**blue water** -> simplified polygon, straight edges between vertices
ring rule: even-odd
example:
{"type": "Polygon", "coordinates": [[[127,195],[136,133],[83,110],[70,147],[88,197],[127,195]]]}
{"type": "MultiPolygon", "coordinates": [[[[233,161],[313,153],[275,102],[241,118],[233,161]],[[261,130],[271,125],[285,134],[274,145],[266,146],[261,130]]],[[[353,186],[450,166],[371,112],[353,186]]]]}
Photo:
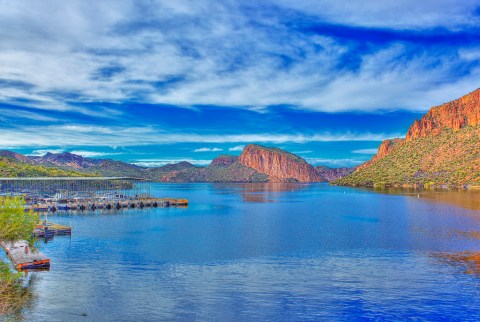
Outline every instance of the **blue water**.
{"type": "Polygon", "coordinates": [[[59,214],[49,217],[52,221],[73,226],[73,237],[58,237],[52,242],[40,245],[41,250],[52,259],[50,272],[35,273],[33,287],[37,297],[34,307],[25,314],[28,319],[51,321],[124,321],[168,320],[243,321],[361,320],[366,319],[394,320],[414,318],[437,321],[443,319],[480,320],[480,275],[471,272],[466,263],[449,261],[445,255],[480,251],[480,241],[464,233],[480,230],[480,211],[472,208],[471,195],[450,198],[448,194],[390,194],[318,184],[157,184],[154,188],[154,195],[189,198],[189,208],[164,208],[103,213],[59,214]]]}

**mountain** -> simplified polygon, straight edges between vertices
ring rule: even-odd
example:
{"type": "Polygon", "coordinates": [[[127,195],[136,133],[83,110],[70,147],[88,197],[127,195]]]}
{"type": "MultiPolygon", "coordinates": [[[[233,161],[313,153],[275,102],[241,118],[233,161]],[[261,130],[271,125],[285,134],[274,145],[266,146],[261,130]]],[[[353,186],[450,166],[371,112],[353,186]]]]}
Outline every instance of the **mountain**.
{"type": "Polygon", "coordinates": [[[315,168],[319,175],[327,181],[330,182],[337,180],[346,176],[350,174],[355,171],[356,168],[352,167],[352,168],[345,167],[339,168],[332,168],[324,166],[317,166],[315,168]]]}
{"type": "MultiPolygon", "coordinates": [[[[150,168],[111,159],[96,159],[84,157],[67,152],[61,153],[48,153],[43,156],[27,156],[9,151],[0,151],[0,156],[12,163],[24,166],[39,167],[37,172],[49,177],[48,170],[54,175],[60,174],[65,176],[70,175],[123,176],[142,178],[164,182],[322,182],[336,179],[349,173],[348,168],[332,169],[324,167],[314,168],[303,159],[282,149],[251,144],[246,147],[240,156],[226,155],[221,155],[216,158],[206,167],[199,167],[184,161],[159,167],[150,168]]],[[[16,171],[5,166],[6,175],[15,176],[15,174],[24,176],[29,171],[16,171]]]]}
{"type": "MultiPolygon", "coordinates": [[[[7,156],[0,156],[0,177],[66,177],[85,176],[85,174],[79,172],[73,171],[65,171],[57,168],[53,168],[37,165],[33,165],[29,162],[24,162],[20,161],[24,156],[20,155],[5,157],[7,156]]],[[[7,154],[1,153],[3,155],[7,154]]]]}
{"type": "Polygon", "coordinates": [[[416,139],[433,135],[439,135],[444,129],[451,129],[455,132],[467,126],[475,127],[480,124],[480,89],[477,90],[456,100],[444,104],[430,109],[427,114],[423,116],[420,120],[416,120],[409,129],[405,139],[407,141],[411,141],[416,139]]]}
{"type": "Polygon", "coordinates": [[[311,182],[321,182],[325,181],[315,169],[312,165],[308,164],[305,160],[296,155],[281,149],[272,147],[267,147],[251,144],[245,147],[240,156],[238,162],[244,166],[254,169],[258,172],[268,175],[271,181],[288,181],[311,182]]]}
{"type": "Polygon", "coordinates": [[[358,167],[354,173],[334,183],[341,185],[364,186],[438,186],[442,185],[453,186],[475,186],[480,185],[480,88],[473,92],[453,101],[431,108],[420,120],[416,120],[410,127],[404,140],[400,139],[386,140],[380,145],[378,153],[369,161],[358,167]]]}
{"type": "Polygon", "coordinates": [[[210,167],[218,166],[223,167],[227,167],[237,162],[238,162],[238,156],[228,155],[220,155],[211,162],[210,167]]]}
{"type": "Polygon", "coordinates": [[[37,164],[50,166],[55,165],[53,166],[66,167],[76,169],[85,169],[94,166],[98,165],[102,160],[95,159],[91,158],[87,158],[67,152],[61,153],[56,154],[48,152],[43,156],[35,156],[29,157],[37,164]]]}
{"type": "Polygon", "coordinates": [[[34,164],[34,161],[33,161],[27,156],[17,153],[10,151],[5,150],[1,150],[0,153],[0,157],[3,157],[15,160],[23,163],[30,164],[34,164]]]}
{"type": "Polygon", "coordinates": [[[154,168],[149,170],[152,175],[152,177],[159,181],[166,182],[267,182],[269,177],[252,169],[244,166],[238,163],[238,156],[222,155],[213,160],[208,167],[196,167],[192,165],[186,167],[178,168],[173,171],[165,171],[167,166],[170,170],[174,165],[168,165],[158,168],[154,168]]]}
{"type": "Polygon", "coordinates": [[[381,159],[389,154],[396,148],[400,146],[400,144],[405,140],[401,138],[395,138],[393,139],[388,139],[383,141],[378,148],[377,154],[373,156],[371,160],[364,163],[357,167],[357,171],[368,167],[373,164],[378,160],[381,159]]]}

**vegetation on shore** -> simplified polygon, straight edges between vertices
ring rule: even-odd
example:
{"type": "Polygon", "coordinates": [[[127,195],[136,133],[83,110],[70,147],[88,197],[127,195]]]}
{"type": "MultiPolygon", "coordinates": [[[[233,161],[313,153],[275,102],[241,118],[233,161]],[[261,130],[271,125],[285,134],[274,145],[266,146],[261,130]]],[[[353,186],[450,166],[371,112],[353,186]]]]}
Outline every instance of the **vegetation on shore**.
{"type": "Polygon", "coordinates": [[[450,129],[442,129],[438,135],[431,135],[404,142],[387,155],[377,160],[367,167],[361,169],[344,178],[337,180],[333,184],[355,186],[367,186],[371,187],[415,185],[428,188],[434,186],[480,186],[480,126],[467,126],[457,131],[450,129]]]}
{"type": "Polygon", "coordinates": [[[0,157],[0,177],[72,177],[85,176],[85,174],[76,171],[68,170],[63,170],[56,168],[42,166],[38,165],[34,165],[22,162],[11,158],[5,157],[0,157]]]}
{"type": "MultiPolygon", "coordinates": [[[[26,212],[24,208],[25,203],[22,197],[2,197],[0,200],[0,240],[5,241],[9,241],[28,240],[33,246],[34,240],[32,235],[33,227],[37,224],[39,219],[37,215],[31,211],[26,212]]],[[[32,302],[33,295],[29,287],[24,285],[24,274],[12,271],[11,267],[7,263],[0,261],[0,316],[6,317],[18,314],[26,306],[32,302]]]]}

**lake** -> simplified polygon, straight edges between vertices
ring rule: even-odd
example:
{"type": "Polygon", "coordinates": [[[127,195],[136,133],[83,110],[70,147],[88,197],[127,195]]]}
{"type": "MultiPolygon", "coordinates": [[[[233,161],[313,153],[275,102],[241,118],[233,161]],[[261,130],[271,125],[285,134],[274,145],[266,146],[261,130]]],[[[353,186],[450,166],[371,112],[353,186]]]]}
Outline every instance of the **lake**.
{"type": "Polygon", "coordinates": [[[190,202],[189,208],[163,208],[109,212],[59,213],[48,217],[54,222],[72,225],[73,237],[58,237],[39,248],[53,260],[50,271],[33,273],[33,288],[37,296],[34,306],[24,314],[29,320],[128,321],[163,320],[244,321],[260,320],[281,321],[386,319],[391,320],[414,318],[425,320],[480,320],[480,261],[467,260],[480,253],[480,240],[475,232],[480,231],[479,194],[474,192],[452,192],[378,191],[330,186],[326,184],[154,184],[154,196],[188,198],[190,202]]]}

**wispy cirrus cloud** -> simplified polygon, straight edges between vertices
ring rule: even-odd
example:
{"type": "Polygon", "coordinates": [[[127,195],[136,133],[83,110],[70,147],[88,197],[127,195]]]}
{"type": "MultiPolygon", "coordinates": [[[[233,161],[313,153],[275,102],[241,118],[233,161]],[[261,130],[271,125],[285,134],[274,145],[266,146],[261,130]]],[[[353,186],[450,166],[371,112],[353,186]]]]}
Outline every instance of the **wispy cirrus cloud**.
{"type": "Polygon", "coordinates": [[[245,147],[245,145],[239,145],[232,147],[227,150],[231,152],[239,151],[243,151],[243,150],[245,147]]]}
{"type": "Polygon", "coordinates": [[[204,166],[210,164],[212,160],[200,159],[196,159],[177,157],[179,158],[161,159],[146,159],[133,161],[132,163],[139,166],[146,167],[160,167],[169,164],[173,164],[178,163],[183,161],[188,162],[194,165],[200,166],[204,166]]]}
{"type": "Polygon", "coordinates": [[[351,151],[352,153],[359,154],[376,154],[378,151],[378,149],[374,148],[376,149],[359,149],[351,151]]]}
{"type": "Polygon", "coordinates": [[[356,158],[306,158],[305,160],[311,164],[315,166],[316,165],[324,165],[334,167],[340,167],[347,166],[349,167],[356,166],[368,160],[369,159],[363,158],[360,159],[356,158]]]}
{"type": "Polygon", "coordinates": [[[93,151],[77,150],[73,150],[69,152],[76,155],[79,155],[85,157],[93,158],[98,157],[102,157],[116,155],[123,154],[121,153],[104,152],[98,151],[93,151]]]}
{"type": "MultiPolygon", "coordinates": [[[[178,133],[166,132],[152,127],[134,128],[71,125],[62,126],[36,126],[5,129],[0,129],[0,147],[6,148],[36,146],[98,146],[99,142],[104,146],[133,146],[155,144],[194,143],[272,143],[280,144],[288,142],[293,143],[322,142],[363,141],[382,141],[387,138],[398,137],[400,133],[385,133],[323,132],[311,134],[295,133],[255,133],[233,134],[178,133]]],[[[199,148],[197,152],[213,152],[221,149],[208,147],[208,151],[204,148],[199,148]]]]}
{"type": "Polygon", "coordinates": [[[475,27],[480,23],[478,13],[479,3],[475,0],[455,1],[457,0],[425,1],[406,0],[398,1],[394,0],[372,1],[352,0],[346,5],[341,2],[329,0],[305,0],[299,1],[273,0],[279,5],[303,12],[309,15],[313,15],[324,21],[337,24],[344,24],[353,26],[385,28],[405,30],[410,29],[418,30],[436,28],[443,28],[456,30],[470,26],[475,27]]]}
{"type": "Polygon", "coordinates": [[[0,14],[0,72],[5,90],[0,92],[0,102],[11,103],[20,100],[26,105],[39,108],[109,116],[112,111],[86,107],[78,104],[96,102],[170,104],[183,107],[203,105],[225,105],[261,111],[276,105],[287,105],[297,108],[333,112],[349,110],[372,111],[398,109],[426,110],[429,106],[444,102],[474,89],[480,78],[479,62],[464,53],[478,48],[478,14],[476,1],[439,0],[434,6],[430,2],[408,1],[355,1],[346,6],[332,0],[270,1],[263,4],[246,4],[240,1],[181,1],[174,5],[169,1],[84,1],[76,0],[63,3],[56,1],[38,1],[4,2],[0,14]],[[452,40],[460,37],[462,41],[451,44],[452,40]]]}
{"type": "MultiPolygon", "coordinates": [[[[26,147],[35,150],[57,147],[98,154],[109,147],[166,144],[191,145],[183,148],[190,153],[207,145],[234,152],[249,143],[305,145],[322,142],[358,142],[358,146],[349,146],[341,158],[346,162],[360,154],[351,152],[372,146],[361,141],[379,141],[391,137],[402,136],[418,112],[461,96],[476,88],[480,82],[480,30],[478,0],[400,1],[350,1],[348,5],[332,0],[269,0],[261,2],[197,0],[119,1],[72,0],[68,1],[3,1],[0,16],[0,110],[0,145],[4,148],[26,147]]],[[[321,155],[315,147],[290,146],[294,150],[312,150],[311,157],[321,155]]]]}
{"type": "Polygon", "coordinates": [[[35,150],[30,153],[29,153],[26,155],[33,156],[43,156],[48,153],[54,153],[52,154],[62,153],[66,151],[63,149],[38,149],[40,150],[35,150]]]}
{"type": "Polygon", "coordinates": [[[216,152],[223,151],[223,149],[215,147],[211,148],[207,147],[203,147],[203,148],[194,149],[193,152],[216,152]]]}

